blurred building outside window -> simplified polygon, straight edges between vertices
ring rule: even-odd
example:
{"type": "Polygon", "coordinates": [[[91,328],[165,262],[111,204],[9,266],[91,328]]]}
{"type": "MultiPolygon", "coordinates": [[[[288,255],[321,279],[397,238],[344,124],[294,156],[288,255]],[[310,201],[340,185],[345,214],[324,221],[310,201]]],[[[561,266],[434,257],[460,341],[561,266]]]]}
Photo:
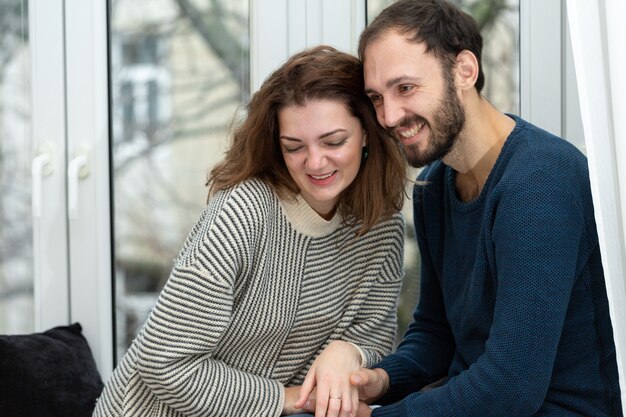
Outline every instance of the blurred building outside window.
{"type": "Polygon", "coordinates": [[[28,2],[24,0],[5,0],[0,3],[0,334],[33,332],[34,326],[33,278],[33,232],[31,210],[31,176],[30,169],[33,152],[30,125],[31,108],[30,103],[30,56],[28,31],[28,2]]]}
{"type": "Polygon", "coordinates": [[[111,2],[109,29],[111,49],[112,144],[115,258],[117,358],[121,357],[147,316],[158,294],[168,277],[180,247],[206,202],[207,191],[205,184],[207,172],[221,158],[229,143],[229,127],[241,104],[247,102],[249,95],[248,1],[206,0],[116,0],[111,2]]]}

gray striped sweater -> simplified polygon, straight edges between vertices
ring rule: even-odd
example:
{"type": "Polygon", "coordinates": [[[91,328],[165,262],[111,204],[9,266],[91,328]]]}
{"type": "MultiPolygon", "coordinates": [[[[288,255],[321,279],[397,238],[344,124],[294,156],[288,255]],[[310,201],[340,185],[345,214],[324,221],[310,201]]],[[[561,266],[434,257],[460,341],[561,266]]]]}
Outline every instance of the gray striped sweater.
{"type": "Polygon", "coordinates": [[[400,213],[376,226],[364,236],[355,240],[354,229],[344,225],[338,215],[329,221],[322,219],[300,198],[293,202],[279,200],[270,187],[258,180],[248,180],[227,191],[218,193],[211,199],[185,242],[171,274],[147,321],[107,383],[94,412],[94,416],[279,416],[283,406],[285,386],[300,385],[315,357],[334,339],[353,343],[360,348],[365,365],[372,365],[391,350],[396,328],[396,303],[403,274],[403,219],[400,213]]]}

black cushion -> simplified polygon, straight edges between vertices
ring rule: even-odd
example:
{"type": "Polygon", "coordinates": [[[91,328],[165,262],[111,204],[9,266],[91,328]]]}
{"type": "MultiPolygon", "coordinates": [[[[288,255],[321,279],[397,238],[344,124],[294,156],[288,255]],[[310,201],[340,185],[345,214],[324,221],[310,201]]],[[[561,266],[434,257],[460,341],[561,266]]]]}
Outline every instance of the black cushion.
{"type": "Polygon", "coordinates": [[[78,322],[68,326],[59,326],[41,333],[25,335],[0,335],[0,416],[13,417],[62,417],[84,417],[91,416],[96,400],[103,388],[103,384],[87,341],[82,334],[82,328],[78,322]]]}

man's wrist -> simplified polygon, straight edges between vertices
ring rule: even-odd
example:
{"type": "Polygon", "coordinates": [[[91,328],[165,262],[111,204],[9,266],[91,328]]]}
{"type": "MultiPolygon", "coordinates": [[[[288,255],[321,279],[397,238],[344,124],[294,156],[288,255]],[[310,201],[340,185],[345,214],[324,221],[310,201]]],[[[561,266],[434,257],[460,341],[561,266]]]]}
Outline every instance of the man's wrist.
{"type": "Polygon", "coordinates": [[[283,387],[283,409],[282,414],[285,415],[293,414],[295,411],[294,405],[298,398],[299,391],[299,387],[283,387]]]}

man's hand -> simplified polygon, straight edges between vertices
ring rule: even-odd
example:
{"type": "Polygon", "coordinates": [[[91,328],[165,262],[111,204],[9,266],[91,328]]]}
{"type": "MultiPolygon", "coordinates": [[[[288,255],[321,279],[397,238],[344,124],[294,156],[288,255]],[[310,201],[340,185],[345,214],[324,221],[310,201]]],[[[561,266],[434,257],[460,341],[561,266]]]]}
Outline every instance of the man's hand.
{"type": "Polygon", "coordinates": [[[372,410],[369,405],[361,401],[359,404],[357,412],[356,417],[371,417],[372,410]]]}
{"type": "MultiPolygon", "coordinates": [[[[386,393],[389,387],[389,375],[382,369],[378,368],[372,369],[362,368],[362,369],[354,373],[350,377],[350,382],[358,388],[359,400],[369,404],[379,399],[382,395],[386,393]]],[[[361,407],[359,407],[359,417],[361,411],[361,407]]]]}
{"type": "Polygon", "coordinates": [[[300,409],[296,409],[294,405],[299,397],[300,390],[300,386],[293,386],[284,388],[284,401],[282,415],[289,415],[304,411],[304,410],[300,409]]]}

